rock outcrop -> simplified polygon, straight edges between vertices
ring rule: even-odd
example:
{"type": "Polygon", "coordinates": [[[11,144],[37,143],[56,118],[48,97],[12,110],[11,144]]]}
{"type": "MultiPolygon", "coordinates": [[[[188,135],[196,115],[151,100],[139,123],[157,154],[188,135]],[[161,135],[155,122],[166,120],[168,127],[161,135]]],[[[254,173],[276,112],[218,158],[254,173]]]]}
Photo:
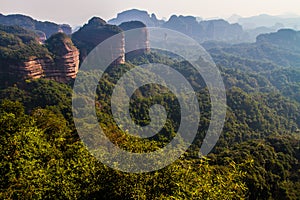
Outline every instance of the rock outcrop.
{"type": "MultiPolygon", "coordinates": [[[[123,31],[117,26],[111,25],[106,23],[105,21],[97,17],[93,17],[95,18],[90,19],[87,24],[86,24],[76,32],[72,35],[72,39],[77,47],[80,49],[80,61],[82,62],[91,50],[93,50],[95,47],[108,38],[117,34],[121,33],[123,31]]],[[[125,42],[124,35],[120,34],[107,48],[107,52],[102,53],[107,53],[108,57],[117,58],[114,62],[116,64],[123,64],[125,61],[125,42]]]]}
{"type": "Polygon", "coordinates": [[[218,19],[220,20],[215,20],[203,21],[199,22],[199,25],[202,26],[203,30],[204,30],[200,36],[200,40],[201,42],[209,40],[219,41],[228,42],[240,42],[244,40],[245,33],[244,32],[242,26],[236,23],[235,24],[231,24],[226,21],[222,19],[218,19]]]}
{"type": "Polygon", "coordinates": [[[139,55],[150,52],[149,41],[148,37],[149,37],[148,29],[144,23],[137,21],[132,21],[130,22],[126,22],[122,23],[119,27],[123,30],[126,31],[130,30],[129,32],[125,33],[125,48],[126,52],[130,51],[135,50],[134,53],[135,55],[139,55]]]}
{"type": "Polygon", "coordinates": [[[53,66],[53,61],[51,57],[48,57],[40,58],[33,57],[19,65],[11,66],[15,74],[19,74],[21,77],[25,77],[27,79],[34,79],[44,77],[44,69],[48,67],[53,66]]]}
{"type": "Polygon", "coordinates": [[[17,27],[12,27],[0,25],[0,80],[1,84],[7,84],[26,79],[46,78],[65,83],[76,77],[79,66],[79,51],[73,44],[70,38],[63,33],[58,33],[50,37],[43,45],[38,42],[38,36],[33,32],[17,27]]]}
{"type": "Polygon", "coordinates": [[[29,60],[22,62],[14,62],[6,61],[3,67],[2,63],[1,62],[0,71],[0,83],[6,85],[10,84],[8,83],[13,83],[17,81],[28,79],[46,78],[45,77],[45,68],[51,68],[54,64],[53,60],[50,56],[48,57],[38,58],[34,56],[31,57],[27,59],[29,60]]]}
{"type": "Polygon", "coordinates": [[[191,37],[200,42],[209,41],[214,41],[235,42],[239,42],[245,40],[245,34],[241,26],[237,24],[230,24],[224,20],[214,20],[202,21],[198,22],[197,18],[190,16],[179,16],[173,15],[162,27],[178,31],[190,36],[191,37]]]}
{"type": "Polygon", "coordinates": [[[238,23],[231,24],[226,21],[221,19],[217,20],[210,20],[204,21],[199,18],[200,17],[186,16],[179,15],[181,16],[172,15],[168,21],[158,20],[154,14],[150,15],[145,11],[134,9],[128,10],[118,14],[116,18],[109,20],[108,23],[119,25],[125,22],[136,21],[140,21],[144,23],[148,27],[159,27],[168,28],[185,34],[193,38],[199,42],[212,41],[219,41],[233,43],[238,43],[248,41],[250,40],[249,33],[245,32],[242,27],[238,23]]]}
{"type": "Polygon", "coordinates": [[[131,9],[118,14],[116,18],[109,20],[108,23],[115,25],[119,25],[125,22],[134,21],[140,21],[144,23],[147,27],[157,27],[161,25],[164,21],[162,20],[158,20],[154,14],[149,15],[147,11],[144,11],[136,9],[131,9]]]}
{"type": "Polygon", "coordinates": [[[78,71],[79,65],[79,51],[73,44],[73,43],[70,38],[63,33],[58,33],[52,36],[46,41],[47,47],[52,54],[54,54],[54,61],[53,65],[45,65],[44,72],[45,70],[45,77],[60,82],[67,82],[70,80],[75,78],[78,71]]]}

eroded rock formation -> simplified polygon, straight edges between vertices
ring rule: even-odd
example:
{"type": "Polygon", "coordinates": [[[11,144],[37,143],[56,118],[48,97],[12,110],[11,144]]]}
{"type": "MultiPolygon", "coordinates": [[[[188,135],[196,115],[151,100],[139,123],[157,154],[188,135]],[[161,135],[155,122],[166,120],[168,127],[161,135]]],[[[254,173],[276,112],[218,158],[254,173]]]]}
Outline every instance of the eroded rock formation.
{"type": "Polygon", "coordinates": [[[73,44],[69,36],[63,33],[58,33],[50,37],[44,44],[41,44],[37,41],[39,36],[32,32],[18,27],[0,26],[0,47],[0,83],[5,85],[26,79],[46,78],[65,83],[74,78],[75,78],[79,67],[79,51],[73,44]]]}
{"type": "Polygon", "coordinates": [[[57,33],[47,40],[46,45],[50,52],[54,54],[54,61],[53,65],[46,65],[44,69],[45,73],[45,77],[60,82],[68,82],[70,79],[75,78],[78,71],[79,65],[79,51],[73,44],[73,43],[70,38],[63,33],[57,33]]]}
{"type": "MultiPolygon", "coordinates": [[[[107,24],[105,21],[97,17],[93,17],[95,18],[89,19],[91,20],[71,36],[75,44],[80,50],[80,60],[83,61],[91,50],[93,50],[95,47],[108,38],[117,34],[121,33],[123,31],[119,27],[112,25],[107,24]]],[[[124,35],[120,34],[110,44],[107,48],[107,51],[102,53],[107,53],[107,57],[108,56],[112,58],[116,58],[115,64],[121,64],[125,62],[125,44],[124,35]]]]}
{"type": "Polygon", "coordinates": [[[139,21],[132,21],[130,22],[126,22],[122,23],[119,27],[123,30],[128,32],[125,32],[125,48],[126,52],[130,52],[130,51],[134,50],[134,54],[138,54],[139,55],[145,53],[150,53],[149,40],[148,38],[149,36],[148,30],[145,24],[139,21]]]}

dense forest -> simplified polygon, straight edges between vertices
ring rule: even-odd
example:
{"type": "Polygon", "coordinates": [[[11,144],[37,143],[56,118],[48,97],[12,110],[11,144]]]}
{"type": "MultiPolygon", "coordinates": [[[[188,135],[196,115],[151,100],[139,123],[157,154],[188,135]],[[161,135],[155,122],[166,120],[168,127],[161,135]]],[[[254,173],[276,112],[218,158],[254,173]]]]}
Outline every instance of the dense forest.
{"type": "MultiPolygon", "coordinates": [[[[166,88],[152,84],[146,85],[136,90],[130,101],[131,115],[135,123],[143,125],[150,123],[149,107],[154,104],[159,104],[165,107],[168,113],[166,124],[157,135],[146,139],[134,137],[119,128],[113,118],[110,106],[111,94],[119,78],[131,69],[146,63],[163,63],[177,70],[187,78],[197,95],[201,112],[201,118],[196,138],[188,151],[172,164],[160,170],[147,173],[127,173],[109,168],[92,156],[81,141],[74,124],[72,114],[72,89],[74,80],[64,84],[45,79],[15,79],[5,80],[6,84],[1,86],[0,93],[0,199],[7,199],[300,199],[300,71],[299,58],[300,40],[296,31],[282,31],[276,36],[261,35],[256,43],[250,44],[231,45],[222,43],[208,43],[202,44],[212,56],[222,75],[226,89],[227,107],[225,124],[220,139],[212,152],[205,157],[199,158],[198,153],[210,121],[210,103],[209,92],[201,77],[191,68],[190,64],[165,53],[153,50],[138,57],[130,58],[123,64],[111,65],[99,81],[96,93],[96,109],[99,123],[111,141],[123,149],[133,152],[149,152],[165,146],[175,135],[180,122],[180,109],[175,96],[166,88]],[[293,46],[286,45],[292,34],[293,46]]],[[[0,62],[6,59],[24,59],[32,54],[51,55],[47,48],[56,47],[52,37],[44,44],[40,44],[36,41],[37,35],[22,28],[0,26],[0,62]]],[[[83,97],[75,100],[87,103],[83,97]]]]}

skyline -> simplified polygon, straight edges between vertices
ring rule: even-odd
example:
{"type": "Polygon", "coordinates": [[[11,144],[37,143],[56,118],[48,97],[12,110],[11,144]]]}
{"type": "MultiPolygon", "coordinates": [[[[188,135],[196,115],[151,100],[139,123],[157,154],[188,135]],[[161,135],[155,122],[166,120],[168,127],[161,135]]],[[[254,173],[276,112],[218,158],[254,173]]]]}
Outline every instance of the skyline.
{"type": "Polygon", "coordinates": [[[64,23],[76,26],[84,24],[93,16],[97,16],[107,21],[116,17],[118,13],[126,10],[133,9],[145,10],[150,14],[154,13],[159,19],[168,19],[172,15],[191,15],[205,19],[220,18],[227,18],[234,14],[244,17],[254,16],[262,14],[274,15],[289,14],[300,15],[299,6],[300,8],[300,2],[297,0],[287,0],[284,2],[281,0],[255,0],[251,1],[239,0],[227,0],[221,1],[213,0],[209,1],[205,0],[166,0],[162,1],[154,0],[103,0],[87,0],[83,2],[67,0],[59,1],[58,0],[48,1],[42,3],[37,0],[30,0],[18,2],[6,0],[0,0],[1,5],[0,12],[5,15],[10,14],[21,14],[28,15],[35,19],[43,21],[52,21],[58,23],[64,23]]]}

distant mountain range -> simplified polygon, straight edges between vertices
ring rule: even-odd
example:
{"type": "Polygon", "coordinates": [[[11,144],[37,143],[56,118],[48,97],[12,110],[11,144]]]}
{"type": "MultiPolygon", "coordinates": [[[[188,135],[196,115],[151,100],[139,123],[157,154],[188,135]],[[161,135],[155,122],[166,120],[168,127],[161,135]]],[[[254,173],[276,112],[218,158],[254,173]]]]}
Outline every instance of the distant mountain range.
{"type": "Polygon", "coordinates": [[[109,20],[108,23],[116,25],[119,25],[124,22],[133,21],[139,21],[143,22],[146,26],[151,27],[162,27],[167,28],[181,32],[186,34],[200,42],[211,40],[223,41],[236,43],[238,42],[247,41],[249,37],[244,33],[242,27],[237,24],[230,24],[224,20],[220,19],[218,20],[214,20],[202,21],[197,18],[193,16],[186,16],[178,15],[180,16],[172,15],[168,21],[160,20],[156,18],[155,13],[150,15],[147,11],[143,11],[135,9],[131,9],[118,14],[116,18],[109,20]]]}
{"type": "MultiPolygon", "coordinates": [[[[215,41],[230,43],[255,42],[258,35],[268,33],[275,32],[281,29],[287,28],[291,28],[296,30],[300,28],[300,16],[278,16],[262,15],[244,18],[235,14],[226,20],[223,19],[203,20],[201,18],[192,16],[173,15],[167,20],[159,20],[154,13],[150,14],[146,11],[136,9],[132,9],[119,13],[115,19],[108,20],[107,24],[115,25],[119,25],[125,22],[134,21],[139,21],[143,23],[148,27],[162,27],[172,29],[188,35],[198,41],[198,42],[215,41]]],[[[72,34],[72,28],[66,24],[58,24],[51,22],[43,22],[33,19],[28,16],[17,14],[7,16],[0,14],[0,24],[7,25],[17,25],[27,29],[32,30],[39,35],[41,39],[45,40],[55,33],[60,31],[70,35],[72,34]]],[[[80,30],[78,26],[75,31],[80,30]]]]}
{"type": "Polygon", "coordinates": [[[208,41],[212,40],[232,43],[249,42],[255,42],[257,36],[266,33],[275,32],[280,29],[291,28],[296,30],[300,28],[300,16],[279,16],[261,15],[252,17],[244,18],[238,15],[234,15],[227,19],[228,21],[222,19],[212,20],[202,20],[201,18],[192,16],[173,15],[167,20],[158,20],[155,14],[150,14],[146,11],[136,10],[138,9],[131,9],[117,14],[117,17],[108,21],[109,24],[119,25],[124,22],[131,21],[141,21],[149,27],[163,27],[182,32],[192,37],[200,42],[208,41]]]}
{"type": "Polygon", "coordinates": [[[227,44],[212,43],[208,42],[202,44],[211,55],[223,55],[227,57],[232,57],[254,60],[258,60],[263,61],[268,63],[272,63],[279,66],[290,67],[300,67],[300,31],[297,31],[289,29],[282,29],[273,33],[262,34],[258,36],[255,43],[227,44]]]}
{"type": "Polygon", "coordinates": [[[239,17],[235,22],[240,24],[242,25],[244,29],[254,29],[260,27],[269,27],[280,26],[283,28],[287,28],[296,29],[296,30],[300,29],[300,16],[283,16],[285,15],[278,16],[274,16],[263,14],[261,14],[261,15],[243,18],[244,17],[239,17]]]}
{"type": "MultiPolygon", "coordinates": [[[[12,80],[26,78],[38,78],[43,77],[63,82],[67,82],[75,78],[79,65],[86,57],[90,51],[107,38],[127,30],[139,28],[134,35],[129,36],[125,34],[120,34],[120,36],[110,48],[109,46],[108,57],[116,57],[115,64],[122,64],[126,62],[125,57],[125,49],[132,49],[132,45],[142,50],[132,55],[149,53],[150,49],[148,38],[147,27],[151,26],[162,27],[175,30],[188,35],[201,43],[217,62],[223,62],[217,59],[238,60],[237,62],[245,62],[241,60],[258,60],[280,66],[291,66],[300,67],[300,31],[296,31],[291,29],[281,29],[275,32],[270,31],[271,28],[258,28],[251,30],[244,30],[242,26],[237,23],[231,24],[223,19],[215,20],[200,20],[192,16],[181,16],[172,15],[168,21],[158,20],[154,14],[150,15],[145,11],[133,10],[118,14],[117,18],[112,20],[108,23],[99,17],[93,17],[84,25],[75,32],[71,34],[71,29],[69,25],[60,25],[50,22],[41,22],[30,17],[22,15],[10,15],[8,16],[0,15],[0,80],[7,80],[7,77],[12,80]],[[45,34],[45,38],[40,39],[42,34],[45,34]]],[[[276,29],[280,27],[272,27],[276,29]]]]}
{"type": "Polygon", "coordinates": [[[15,26],[13,25],[19,26],[26,29],[31,30],[35,32],[41,37],[49,38],[52,35],[60,31],[65,33],[69,35],[70,34],[72,33],[72,29],[70,25],[64,24],[58,24],[51,22],[46,21],[46,22],[39,21],[32,18],[31,17],[19,14],[9,15],[4,15],[0,14],[0,24],[4,25],[15,26]]]}

